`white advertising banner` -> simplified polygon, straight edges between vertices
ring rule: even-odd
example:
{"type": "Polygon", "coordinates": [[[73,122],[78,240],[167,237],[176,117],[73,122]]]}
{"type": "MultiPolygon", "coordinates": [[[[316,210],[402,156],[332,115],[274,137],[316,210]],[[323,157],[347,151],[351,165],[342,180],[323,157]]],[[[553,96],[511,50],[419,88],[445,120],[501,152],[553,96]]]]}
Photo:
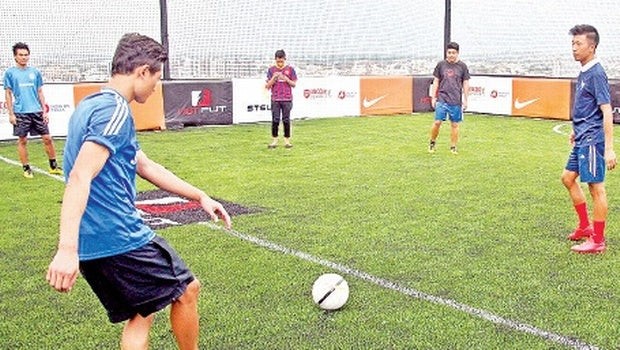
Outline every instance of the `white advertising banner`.
{"type": "MultiPolygon", "coordinates": [[[[47,84],[43,86],[43,92],[49,108],[49,131],[52,136],[66,136],[67,132],[69,119],[74,109],[74,104],[73,85],[67,84],[47,84]]],[[[8,112],[5,99],[5,91],[3,87],[0,93],[0,140],[17,139],[13,134],[13,125],[9,123],[8,112]]]]}
{"type": "MultiPolygon", "coordinates": [[[[307,118],[316,118],[350,116],[360,116],[359,92],[360,88],[359,77],[327,77],[325,78],[299,78],[293,92],[293,108],[290,117],[294,119],[307,118]]],[[[233,124],[264,121],[271,121],[271,96],[270,91],[264,88],[265,80],[259,78],[255,79],[233,79],[233,124]]]]}
{"type": "Polygon", "coordinates": [[[494,114],[510,116],[512,112],[512,78],[506,77],[471,76],[469,83],[469,95],[467,112],[472,112],[494,114]]]}
{"type": "Polygon", "coordinates": [[[316,78],[299,78],[297,84],[293,91],[294,96],[293,103],[292,118],[319,118],[349,116],[358,116],[361,114],[360,109],[360,77],[334,77],[316,78]]]}
{"type": "Polygon", "coordinates": [[[265,121],[271,121],[271,107],[270,100],[271,96],[269,91],[264,88],[266,82],[265,79],[260,79],[232,79],[233,99],[233,124],[246,123],[265,121]]]}

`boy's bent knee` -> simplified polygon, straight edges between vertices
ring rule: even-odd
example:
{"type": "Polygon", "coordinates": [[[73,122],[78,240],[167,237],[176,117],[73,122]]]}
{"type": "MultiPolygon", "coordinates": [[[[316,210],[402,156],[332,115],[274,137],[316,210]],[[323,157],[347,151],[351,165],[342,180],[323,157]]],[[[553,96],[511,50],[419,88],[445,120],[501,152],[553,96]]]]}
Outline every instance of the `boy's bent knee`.
{"type": "Polygon", "coordinates": [[[200,291],[201,287],[199,280],[195,279],[187,286],[187,287],[184,293],[177,300],[180,302],[185,303],[192,302],[196,302],[199,296],[200,291]]]}

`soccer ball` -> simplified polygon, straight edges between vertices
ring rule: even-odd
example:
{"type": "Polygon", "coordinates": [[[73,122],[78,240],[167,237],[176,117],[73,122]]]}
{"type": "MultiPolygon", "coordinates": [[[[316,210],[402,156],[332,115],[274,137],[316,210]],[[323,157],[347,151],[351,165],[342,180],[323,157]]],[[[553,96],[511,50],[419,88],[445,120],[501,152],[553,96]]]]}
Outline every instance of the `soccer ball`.
{"type": "Polygon", "coordinates": [[[349,288],[347,283],[341,275],[329,273],[328,274],[324,274],[317,278],[314,283],[312,289],[312,294],[314,302],[321,308],[325,310],[336,310],[341,308],[346,302],[349,296],[349,288]]]}

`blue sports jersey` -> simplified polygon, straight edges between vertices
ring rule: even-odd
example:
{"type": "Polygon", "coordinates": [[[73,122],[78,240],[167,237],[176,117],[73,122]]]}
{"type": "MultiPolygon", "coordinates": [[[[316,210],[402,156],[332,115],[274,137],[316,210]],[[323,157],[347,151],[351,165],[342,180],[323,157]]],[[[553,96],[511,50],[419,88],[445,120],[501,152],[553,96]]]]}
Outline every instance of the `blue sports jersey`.
{"type": "Polygon", "coordinates": [[[10,89],[14,97],[13,109],[14,113],[18,113],[22,114],[27,113],[35,113],[42,112],[42,107],[38,95],[38,89],[43,86],[43,80],[41,74],[37,69],[30,67],[23,69],[16,67],[10,67],[5,73],[3,81],[4,87],[10,89]]]}
{"type": "Polygon", "coordinates": [[[605,141],[603,125],[603,114],[599,105],[610,103],[610,90],[606,74],[599,61],[596,59],[583,66],[576,83],[573,113],[573,128],[575,135],[575,146],[582,147],[591,145],[605,141]]]}
{"type": "Polygon", "coordinates": [[[156,235],[142,220],[135,206],[136,190],[136,154],[140,148],[136,138],[135,126],[128,102],[117,91],[104,87],[101,91],[87,97],[78,105],[69,121],[68,134],[64,150],[65,177],[67,181],[83,142],[90,141],[106,147],[111,155],[98,175],[93,179],[86,208],[80,224],[79,239],[79,260],[88,260],[121,254],[140,247],[149,242],[156,235]]]}

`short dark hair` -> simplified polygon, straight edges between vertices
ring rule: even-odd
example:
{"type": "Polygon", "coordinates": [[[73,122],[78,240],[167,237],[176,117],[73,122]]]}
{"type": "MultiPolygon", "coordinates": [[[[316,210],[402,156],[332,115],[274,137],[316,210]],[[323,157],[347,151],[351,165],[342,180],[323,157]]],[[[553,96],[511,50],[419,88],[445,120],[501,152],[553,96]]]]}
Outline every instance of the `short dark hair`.
{"type": "Polygon", "coordinates": [[[275,58],[286,58],[286,55],[284,50],[280,49],[275,52],[275,58]]]}
{"type": "Polygon", "coordinates": [[[597,30],[594,26],[585,24],[576,25],[569,30],[569,34],[574,35],[572,36],[579,35],[583,35],[585,34],[587,39],[594,43],[596,49],[600,39],[599,34],[597,30]]]}
{"type": "Polygon", "coordinates": [[[452,49],[453,49],[457,51],[458,53],[459,49],[459,44],[455,42],[451,42],[447,44],[447,49],[445,50],[452,49]]]}
{"type": "Polygon", "coordinates": [[[18,42],[12,47],[13,53],[13,55],[16,55],[18,50],[20,49],[24,49],[28,51],[28,53],[30,53],[30,49],[29,49],[28,45],[22,42],[18,42]]]}
{"type": "Polygon", "coordinates": [[[136,33],[127,33],[121,38],[118,44],[112,62],[111,71],[112,77],[116,74],[130,74],[138,67],[145,64],[148,65],[151,72],[157,72],[162,69],[162,65],[168,58],[167,52],[162,45],[150,37],[136,33]]]}

